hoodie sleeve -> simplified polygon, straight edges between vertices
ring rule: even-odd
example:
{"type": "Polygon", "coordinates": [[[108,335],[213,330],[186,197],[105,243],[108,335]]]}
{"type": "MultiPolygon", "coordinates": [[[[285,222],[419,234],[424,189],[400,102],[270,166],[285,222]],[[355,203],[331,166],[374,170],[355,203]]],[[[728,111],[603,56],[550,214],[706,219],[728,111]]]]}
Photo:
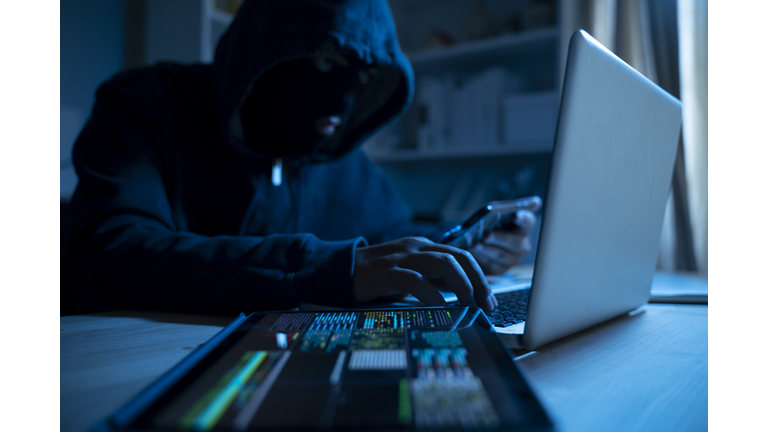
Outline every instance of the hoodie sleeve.
{"type": "Polygon", "coordinates": [[[261,237],[205,236],[179,230],[179,215],[173,213],[168,188],[173,186],[173,170],[168,168],[167,148],[162,146],[156,119],[147,120],[147,113],[128,102],[136,98],[127,98],[105,85],[99,89],[92,115],[75,144],[73,158],[80,181],[71,204],[71,223],[62,261],[62,275],[78,299],[79,312],[134,308],[206,313],[232,313],[291,308],[302,302],[354,305],[352,277],[356,247],[367,244],[363,237],[342,241],[323,241],[310,234],[270,235],[261,237]]]}

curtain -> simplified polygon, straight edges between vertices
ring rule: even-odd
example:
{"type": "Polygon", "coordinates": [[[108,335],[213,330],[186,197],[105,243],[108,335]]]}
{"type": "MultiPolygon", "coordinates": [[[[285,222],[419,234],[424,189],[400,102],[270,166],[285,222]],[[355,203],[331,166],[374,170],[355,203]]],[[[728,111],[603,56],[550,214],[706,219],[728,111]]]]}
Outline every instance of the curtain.
{"type": "Polygon", "coordinates": [[[685,141],[685,164],[687,169],[688,201],[691,210],[690,217],[696,265],[698,272],[704,275],[708,275],[708,54],[708,0],[678,0],[678,21],[680,40],[680,68],[681,98],[683,105],[683,134],[685,141]]]}

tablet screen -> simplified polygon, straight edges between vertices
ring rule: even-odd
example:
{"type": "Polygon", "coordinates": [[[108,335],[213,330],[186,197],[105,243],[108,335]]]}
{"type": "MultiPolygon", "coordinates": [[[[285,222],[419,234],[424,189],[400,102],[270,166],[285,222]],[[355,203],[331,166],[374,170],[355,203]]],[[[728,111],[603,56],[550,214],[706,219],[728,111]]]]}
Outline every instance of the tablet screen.
{"type": "Polygon", "coordinates": [[[314,429],[337,430],[363,429],[384,430],[424,429],[506,429],[549,424],[542,410],[520,376],[507,352],[489,329],[478,324],[484,317],[478,308],[426,308],[421,309],[279,313],[263,315],[252,315],[135,421],[129,429],[198,430],[301,430],[314,429]]]}

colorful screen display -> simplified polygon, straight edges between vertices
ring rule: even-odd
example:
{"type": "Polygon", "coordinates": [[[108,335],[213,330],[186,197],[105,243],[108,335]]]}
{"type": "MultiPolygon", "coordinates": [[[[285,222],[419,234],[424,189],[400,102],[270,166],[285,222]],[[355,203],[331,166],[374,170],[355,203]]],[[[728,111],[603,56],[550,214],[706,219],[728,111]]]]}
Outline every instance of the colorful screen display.
{"type": "Polygon", "coordinates": [[[466,308],[313,312],[295,312],[251,316],[191,373],[134,425],[138,429],[162,429],[200,431],[221,430],[298,430],[315,429],[338,430],[365,429],[377,430],[444,429],[505,429],[548,422],[501,345],[489,329],[480,328],[475,321],[486,319],[478,309],[466,308]],[[489,351],[489,339],[495,348],[489,351]]]}

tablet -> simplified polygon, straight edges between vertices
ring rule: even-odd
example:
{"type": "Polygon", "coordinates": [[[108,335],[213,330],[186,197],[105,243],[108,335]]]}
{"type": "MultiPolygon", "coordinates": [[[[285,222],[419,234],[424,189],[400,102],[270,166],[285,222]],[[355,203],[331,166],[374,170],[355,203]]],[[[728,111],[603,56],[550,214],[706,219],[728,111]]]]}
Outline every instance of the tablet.
{"type": "Polygon", "coordinates": [[[242,315],[208,342],[200,347],[105,421],[96,426],[96,430],[180,430],[341,431],[360,430],[395,431],[423,429],[484,430],[551,430],[552,424],[516,367],[510,354],[492,331],[484,313],[478,308],[451,308],[381,309],[364,310],[260,313],[242,315]]]}

